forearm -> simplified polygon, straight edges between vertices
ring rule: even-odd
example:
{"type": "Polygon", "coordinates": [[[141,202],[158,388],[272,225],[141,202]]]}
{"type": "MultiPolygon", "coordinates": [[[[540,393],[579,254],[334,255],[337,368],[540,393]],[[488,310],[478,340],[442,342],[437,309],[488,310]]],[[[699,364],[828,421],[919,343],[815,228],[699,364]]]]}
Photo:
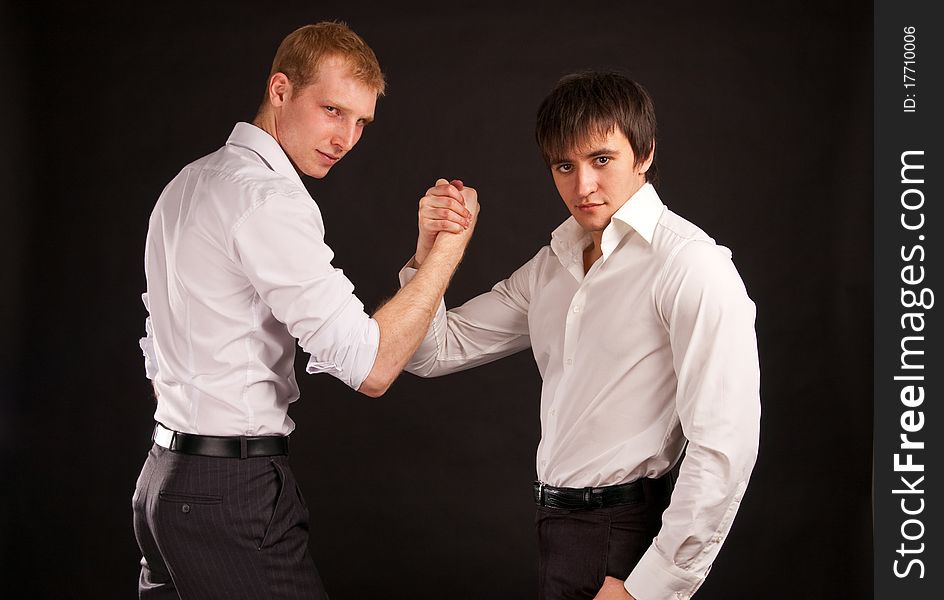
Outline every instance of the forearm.
{"type": "Polygon", "coordinates": [[[404,369],[408,372],[421,377],[437,377],[469,369],[495,361],[527,348],[531,342],[527,330],[527,314],[508,310],[494,302],[497,294],[489,292],[471,300],[461,307],[446,312],[441,309],[433,319],[433,324],[404,369]]]}
{"type": "MultiPolygon", "coordinates": [[[[489,291],[471,299],[461,306],[446,311],[441,301],[428,331],[403,370],[421,377],[436,377],[468,369],[497,360],[527,348],[530,344],[528,317],[531,272],[533,261],[529,261],[506,279],[498,283],[489,291]]],[[[410,263],[401,270],[399,275],[401,286],[407,285],[418,272],[410,263]]]]}
{"type": "Polygon", "coordinates": [[[440,235],[415,277],[373,315],[380,328],[380,341],[377,355],[373,368],[358,390],[364,394],[375,397],[382,395],[397,377],[424,338],[450,280],[460,261],[470,233],[440,235]]]}

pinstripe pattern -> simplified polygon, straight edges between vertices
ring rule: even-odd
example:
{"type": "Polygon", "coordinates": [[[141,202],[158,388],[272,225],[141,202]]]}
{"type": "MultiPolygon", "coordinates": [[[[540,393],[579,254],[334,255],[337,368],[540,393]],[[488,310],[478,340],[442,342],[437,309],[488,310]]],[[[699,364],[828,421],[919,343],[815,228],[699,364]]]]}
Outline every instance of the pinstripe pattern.
{"type": "Polygon", "coordinates": [[[323,600],[327,598],[317,571],[308,550],[308,511],[285,456],[239,459],[203,457],[175,453],[155,445],[150,452],[138,480],[133,500],[135,532],[142,554],[139,596],[142,600],[260,599],[323,600]]]}

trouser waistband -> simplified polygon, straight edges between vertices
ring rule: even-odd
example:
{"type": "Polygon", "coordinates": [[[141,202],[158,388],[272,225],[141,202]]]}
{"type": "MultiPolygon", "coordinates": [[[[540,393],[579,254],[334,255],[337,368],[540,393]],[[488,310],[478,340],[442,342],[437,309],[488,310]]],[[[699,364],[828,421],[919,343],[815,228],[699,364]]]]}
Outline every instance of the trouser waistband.
{"type": "Polygon", "coordinates": [[[674,479],[670,473],[657,479],[643,478],[628,483],[612,486],[577,488],[557,487],[538,482],[533,483],[533,495],[535,503],[544,507],[574,510],[601,508],[643,502],[647,497],[658,498],[669,496],[673,487],[674,479]]]}
{"type": "Polygon", "coordinates": [[[175,452],[192,455],[228,458],[245,458],[288,455],[289,447],[289,436],[207,436],[173,431],[157,422],[152,438],[155,444],[175,452]]]}

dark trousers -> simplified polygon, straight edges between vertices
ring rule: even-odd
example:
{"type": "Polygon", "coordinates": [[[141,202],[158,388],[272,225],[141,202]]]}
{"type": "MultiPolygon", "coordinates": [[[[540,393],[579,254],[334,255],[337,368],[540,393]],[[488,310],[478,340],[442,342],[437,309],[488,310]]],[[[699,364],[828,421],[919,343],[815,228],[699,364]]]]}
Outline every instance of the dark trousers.
{"type": "Polygon", "coordinates": [[[142,553],[139,596],[142,600],[189,599],[288,599],[323,600],[327,598],[319,575],[309,553],[308,511],[285,456],[249,458],[218,458],[179,454],[153,444],[137,482],[133,500],[135,534],[142,553]]]}
{"type": "Polygon", "coordinates": [[[572,510],[538,507],[536,518],[539,552],[539,600],[591,600],[600,589],[606,575],[625,580],[648,548],[661,527],[661,516],[670,500],[670,490],[655,492],[647,485],[645,500],[633,504],[585,510],[572,510]]]}

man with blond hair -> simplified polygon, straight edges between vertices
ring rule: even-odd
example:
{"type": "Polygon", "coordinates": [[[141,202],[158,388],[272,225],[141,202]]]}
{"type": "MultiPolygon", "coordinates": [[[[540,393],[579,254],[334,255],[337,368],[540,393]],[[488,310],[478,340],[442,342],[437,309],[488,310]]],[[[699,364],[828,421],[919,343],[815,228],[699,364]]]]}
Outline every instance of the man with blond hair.
{"type": "Polygon", "coordinates": [[[223,148],[186,166],[164,189],[151,215],[145,251],[147,336],[142,339],[146,368],[157,398],[153,443],[137,483],[133,500],[135,533],[143,556],[139,585],[140,598],[327,598],[309,551],[308,512],[288,463],[288,437],[295,427],[286,410],[299,396],[293,366],[296,341],[311,357],[306,371],[329,373],[365,395],[380,396],[389,387],[419,343],[472,233],[478,209],[475,191],[454,181],[455,198],[445,203],[448,216],[433,228],[457,234],[438,236],[416,278],[370,317],[354,294],[352,283],[331,264],[333,253],[325,243],[322,216],[299,176],[322,177],[357,144],[384,90],[384,78],[373,51],[343,23],[317,23],[287,35],[277,51],[261,107],[252,124],[238,122],[223,148]]]}

